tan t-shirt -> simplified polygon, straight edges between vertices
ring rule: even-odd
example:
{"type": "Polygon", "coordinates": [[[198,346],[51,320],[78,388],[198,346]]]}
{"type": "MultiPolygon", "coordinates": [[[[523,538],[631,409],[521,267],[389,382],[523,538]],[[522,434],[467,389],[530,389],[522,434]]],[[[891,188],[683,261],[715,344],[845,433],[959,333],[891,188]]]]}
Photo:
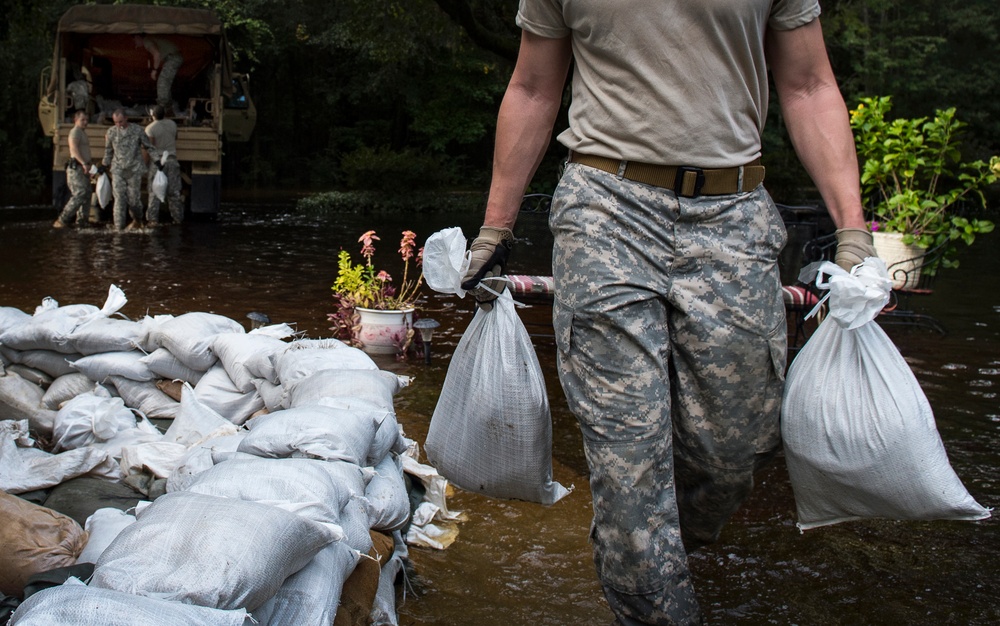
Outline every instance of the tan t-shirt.
{"type": "Polygon", "coordinates": [[[521,0],[516,23],[523,29],[542,37],[559,38],[571,35],[574,58],[570,127],[557,137],[567,148],[581,153],[653,163],[718,168],[744,164],[759,156],[768,102],[767,68],[764,53],[765,29],[789,30],[812,22],[821,12],[816,0],[521,0]]]}
{"type": "Polygon", "coordinates": [[[70,148],[71,157],[77,158],[82,162],[84,167],[89,167],[92,159],[89,144],[89,140],[84,130],[79,127],[74,125],[70,131],[68,137],[70,148]]]}
{"type": "Polygon", "coordinates": [[[145,132],[153,144],[158,149],[163,152],[167,152],[176,158],[176,145],[177,127],[175,122],[169,119],[155,120],[145,128],[145,132]]]}

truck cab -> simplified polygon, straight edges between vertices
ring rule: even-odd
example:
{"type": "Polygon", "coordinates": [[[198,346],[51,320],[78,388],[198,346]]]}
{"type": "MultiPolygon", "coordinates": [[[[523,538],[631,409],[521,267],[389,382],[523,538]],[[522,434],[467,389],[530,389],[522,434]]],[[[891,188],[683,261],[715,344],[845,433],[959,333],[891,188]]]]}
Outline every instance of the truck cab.
{"type": "Polygon", "coordinates": [[[67,10],[58,23],[52,63],[40,76],[38,113],[42,131],[53,140],[52,182],[53,202],[59,206],[66,195],[65,166],[69,158],[68,136],[76,109],[86,109],[90,122],[87,133],[95,163],[99,163],[104,151],[104,140],[114,109],[122,107],[131,122],[146,126],[151,120],[150,111],[156,103],[156,80],[151,76],[152,58],[141,43],[140,35],[164,40],[176,47],[184,59],[171,86],[172,103],[167,114],[178,126],[177,158],[181,166],[187,210],[194,214],[216,214],[220,201],[223,141],[248,142],[256,122],[256,111],[249,92],[249,76],[232,72],[232,55],[217,15],[209,10],[146,5],[77,5],[67,10]]]}

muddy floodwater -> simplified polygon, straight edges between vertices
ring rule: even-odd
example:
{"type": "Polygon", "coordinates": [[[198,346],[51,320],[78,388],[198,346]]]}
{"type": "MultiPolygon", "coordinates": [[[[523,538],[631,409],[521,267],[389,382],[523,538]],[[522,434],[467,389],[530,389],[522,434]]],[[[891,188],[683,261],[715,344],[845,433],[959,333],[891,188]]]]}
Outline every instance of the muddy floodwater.
{"type": "MultiPolygon", "coordinates": [[[[225,203],[218,219],[143,233],[116,234],[102,229],[51,229],[54,209],[0,208],[0,305],[31,311],[48,295],[63,303],[103,304],[111,283],[121,287],[130,301],[121,311],[131,317],[205,310],[249,324],[247,312],[262,311],[274,322],[289,322],[310,337],[326,337],[337,252],[343,247],[356,255],[359,234],[374,228],[383,239],[376,258],[392,259],[402,229],[414,229],[420,241],[442,227],[462,226],[467,236],[474,235],[479,215],[413,215],[352,214],[320,217],[297,214],[292,202],[260,203],[225,203]]],[[[992,625],[1000,623],[1000,522],[905,522],[874,520],[846,523],[799,533],[784,459],[780,457],[760,475],[754,495],[725,530],[720,542],[691,556],[691,566],[708,625],[992,625]]],[[[579,431],[566,406],[556,377],[550,306],[541,303],[521,311],[546,376],[552,410],[554,478],[574,491],[552,507],[491,499],[456,490],[448,506],[466,513],[457,541],[445,551],[411,547],[409,579],[398,605],[402,625],[609,625],[613,620],[595,576],[587,537],[592,507],[579,431]]],[[[943,323],[948,333],[887,327],[930,400],[951,463],[969,491],[985,507],[1000,501],[1000,236],[994,232],[963,253],[960,268],[940,275],[934,292],[914,303],[943,323]]],[[[415,377],[413,383],[396,397],[396,409],[407,436],[422,444],[453,351],[473,312],[468,301],[429,293],[420,313],[438,320],[430,366],[414,355],[404,362],[382,357],[379,366],[415,377]]],[[[522,215],[511,272],[547,275],[550,254],[545,215],[522,215]]]]}

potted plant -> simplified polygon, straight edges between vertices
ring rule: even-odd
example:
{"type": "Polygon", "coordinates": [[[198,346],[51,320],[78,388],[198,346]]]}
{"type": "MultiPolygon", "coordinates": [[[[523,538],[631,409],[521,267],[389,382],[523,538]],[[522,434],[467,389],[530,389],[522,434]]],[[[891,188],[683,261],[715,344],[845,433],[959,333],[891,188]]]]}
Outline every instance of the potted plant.
{"type": "MultiPolygon", "coordinates": [[[[1000,157],[993,156],[988,163],[981,160],[963,162],[959,148],[961,131],[966,125],[955,117],[955,108],[936,111],[934,117],[885,119],[891,108],[891,96],[862,98],[858,107],[849,113],[861,167],[862,190],[878,254],[891,268],[894,263],[923,256],[929,250],[939,250],[935,256],[943,267],[957,267],[956,248],[959,239],[971,246],[977,234],[992,232],[994,223],[983,219],[971,219],[957,211],[972,203],[985,207],[984,188],[1000,178],[1000,157]]],[[[896,289],[915,286],[918,266],[914,266],[897,273],[896,289]]],[[[932,266],[922,268],[929,273],[938,268],[932,266]]]]}
{"type": "Polygon", "coordinates": [[[359,237],[364,263],[354,264],[348,251],[341,250],[338,256],[338,275],[332,287],[336,304],[336,311],[327,315],[339,337],[348,340],[371,354],[405,354],[413,338],[412,315],[420,295],[419,289],[424,277],[420,272],[414,280],[410,278],[410,263],[413,259],[417,265],[421,265],[423,249],[415,252],[415,235],[411,230],[403,231],[399,251],[403,264],[403,278],[397,285],[387,271],[377,269],[373,263],[375,251],[374,242],[381,240],[372,229],[359,237]]]}

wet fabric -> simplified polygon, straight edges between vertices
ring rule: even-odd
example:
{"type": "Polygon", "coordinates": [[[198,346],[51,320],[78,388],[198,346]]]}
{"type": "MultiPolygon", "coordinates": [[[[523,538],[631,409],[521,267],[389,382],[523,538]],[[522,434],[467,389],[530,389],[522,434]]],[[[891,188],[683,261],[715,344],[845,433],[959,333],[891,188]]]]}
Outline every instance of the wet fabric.
{"type": "Polygon", "coordinates": [[[71,223],[75,215],[78,224],[85,224],[85,213],[88,206],[91,194],[90,178],[81,167],[72,167],[66,169],[67,182],[71,196],[62,210],[58,218],[62,223],[67,224],[71,223]]]}
{"type": "MultiPolygon", "coordinates": [[[[592,533],[599,576],[606,588],[630,596],[672,592],[687,575],[686,552],[716,540],[720,530],[750,492],[755,464],[776,450],[785,352],[785,321],[777,262],[786,234],[779,214],[763,188],[735,195],[678,199],[672,192],[628,181],[586,166],[570,164],[553,198],[550,226],[555,238],[553,273],[556,286],[554,316],[560,376],[569,406],[580,422],[590,469],[595,515],[592,533]]],[[[652,602],[675,609],[681,621],[697,605],[690,585],[682,597],[652,602]]]]}
{"type": "Polygon", "coordinates": [[[105,153],[102,164],[111,169],[113,194],[115,202],[114,213],[114,224],[117,229],[124,229],[128,214],[137,222],[142,222],[141,195],[142,175],[145,169],[141,148],[145,148],[153,158],[158,158],[159,154],[141,127],[134,124],[129,124],[123,128],[118,126],[109,127],[105,137],[105,153]]]}
{"type": "MultiPolygon", "coordinates": [[[[147,214],[147,222],[154,223],[159,221],[160,206],[165,200],[168,204],[171,218],[174,223],[182,223],[184,215],[184,208],[181,196],[182,182],[180,165],[176,158],[176,142],[177,128],[175,123],[170,119],[154,121],[146,127],[145,131],[159,150],[168,154],[163,164],[162,169],[167,179],[166,196],[163,201],[154,193],[149,194],[147,214]]],[[[153,189],[153,180],[159,170],[155,162],[151,162],[149,169],[148,189],[153,189]]]]}

